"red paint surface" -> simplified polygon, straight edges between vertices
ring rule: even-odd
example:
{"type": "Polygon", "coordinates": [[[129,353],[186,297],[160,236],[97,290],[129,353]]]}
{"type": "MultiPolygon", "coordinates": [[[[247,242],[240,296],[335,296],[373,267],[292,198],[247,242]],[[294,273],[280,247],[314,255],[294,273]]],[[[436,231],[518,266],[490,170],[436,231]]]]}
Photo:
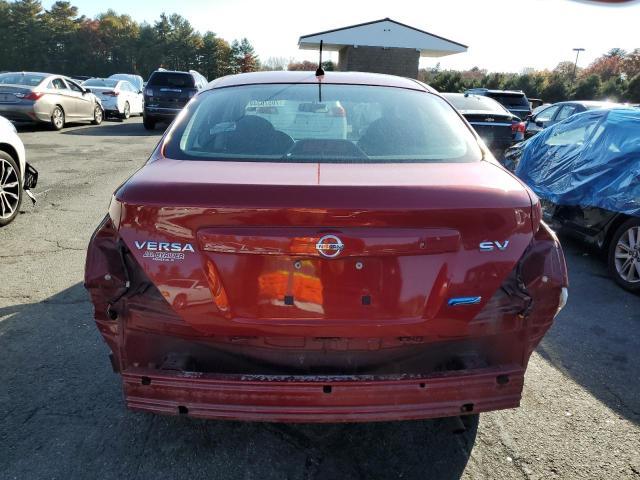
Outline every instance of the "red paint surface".
{"type": "MultiPolygon", "coordinates": [[[[162,157],[162,140],[151,160],[117,191],[109,211],[111,219],[98,229],[89,247],[85,282],[95,306],[98,326],[114,355],[114,364],[123,374],[129,407],[174,414],[181,405],[197,416],[254,420],[343,421],[405,419],[460,414],[462,405],[473,404],[473,412],[518,406],[528,357],[551,324],[558,306],[560,289],[567,285],[566,268],[558,242],[540,222],[539,206],[532,207],[532,195],[509,173],[489,161],[461,164],[306,164],[178,161],[162,157]],[[157,261],[156,252],[137,247],[148,241],[166,245],[192,246],[173,261],[157,261]],[[345,249],[334,259],[323,258],[314,248],[321,236],[331,233],[341,238],[345,249]],[[481,295],[480,304],[457,307],[447,305],[448,298],[481,295]],[[504,251],[479,252],[478,244],[487,241],[510,242],[504,251]],[[176,278],[192,281],[188,287],[174,287],[176,278]],[[174,355],[184,359],[177,367],[166,360],[174,355]],[[509,375],[509,383],[498,384],[497,375],[509,375]]],[[[244,81],[243,76],[219,81],[222,86],[244,81]]]]}

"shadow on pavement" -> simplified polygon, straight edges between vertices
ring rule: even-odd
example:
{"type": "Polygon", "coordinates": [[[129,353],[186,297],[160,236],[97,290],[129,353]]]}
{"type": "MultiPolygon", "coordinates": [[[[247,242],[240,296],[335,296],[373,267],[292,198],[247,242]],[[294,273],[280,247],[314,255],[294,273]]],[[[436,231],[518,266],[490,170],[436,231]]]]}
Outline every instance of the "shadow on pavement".
{"type": "Polygon", "coordinates": [[[624,291],[608,276],[606,264],[600,252],[576,240],[562,236],[562,240],[569,272],[569,299],[567,305],[543,340],[537,351],[546,359],[618,414],[640,425],[640,296],[624,291]]]}
{"type": "Polygon", "coordinates": [[[93,323],[91,305],[81,283],[38,303],[12,306],[0,309],[0,396],[1,478],[193,478],[226,478],[295,479],[301,478],[380,479],[460,479],[476,439],[478,416],[470,417],[471,424],[465,433],[453,434],[450,420],[360,424],[308,425],[245,423],[208,421],[179,417],[165,417],[127,411],[124,407],[119,377],[111,372],[106,348],[93,323]]]}
{"type": "Polygon", "coordinates": [[[127,137],[136,136],[161,136],[169,124],[158,124],[155,129],[151,131],[147,130],[143,127],[141,119],[132,117],[131,119],[123,121],[109,119],[105,119],[101,125],[92,125],[88,123],[69,123],[60,131],[56,132],[47,124],[42,123],[32,124],[17,124],[16,127],[19,133],[44,132],[58,133],[64,135],[95,136],[123,136],[127,137]]]}
{"type": "Polygon", "coordinates": [[[78,128],[66,130],[62,129],[61,133],[65,135],[96,136],[123,136],[127,137],[140,136],[159,136],[163,134],[168,125],[158,124],[155,130],[146,130],[140,121],[136,119],[132,119],[124,122],[112,122],[106,121],[98,126],[90,126],[83,128],[78,128]]]}

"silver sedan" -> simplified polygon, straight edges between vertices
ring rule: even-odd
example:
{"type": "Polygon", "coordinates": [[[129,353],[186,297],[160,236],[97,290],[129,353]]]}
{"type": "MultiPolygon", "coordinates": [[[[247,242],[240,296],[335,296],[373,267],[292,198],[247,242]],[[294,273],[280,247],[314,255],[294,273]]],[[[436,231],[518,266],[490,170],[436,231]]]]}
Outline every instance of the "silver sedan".
{"type": "Polygon", "coordinates": [[[100,100],[86,88],[67,77],[45,73],[25,72],[11,72],[0,74],[0,114],[13,122],[43,122],[48,123],[56,130],[62,129],[66,122],[89,121],[97,125],[103,121],[104,111],[100,100]]]}

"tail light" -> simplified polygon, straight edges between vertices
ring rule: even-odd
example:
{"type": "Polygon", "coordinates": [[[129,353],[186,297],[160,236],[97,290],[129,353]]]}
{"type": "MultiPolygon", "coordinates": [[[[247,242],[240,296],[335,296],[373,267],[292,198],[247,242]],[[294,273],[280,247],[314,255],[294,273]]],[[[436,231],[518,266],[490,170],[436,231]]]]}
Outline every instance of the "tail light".
{"type": "Polygon", "coordinates": [[[522,133],[524,134],[526,129],[526,125],[525,123],[520,121],[521,122],[514,121],[511,126],[512,132],[513,134],[518,133],[522,133]]]}
{"type": "Polygon", "coordinates": [[[16,93],[15,96],[24,100],[30,100],[35,101],[39,99],[46,94],[42,92],[30,92],[30,93],[25,95],[25,94],[16,93]]]}
{"type": "Polygon", "coordinates": [[[119,94],[119,92],[113,91],[107,91],[102,93],[104,94],[102,95],[106,96],[117,97],[119,94]]]}

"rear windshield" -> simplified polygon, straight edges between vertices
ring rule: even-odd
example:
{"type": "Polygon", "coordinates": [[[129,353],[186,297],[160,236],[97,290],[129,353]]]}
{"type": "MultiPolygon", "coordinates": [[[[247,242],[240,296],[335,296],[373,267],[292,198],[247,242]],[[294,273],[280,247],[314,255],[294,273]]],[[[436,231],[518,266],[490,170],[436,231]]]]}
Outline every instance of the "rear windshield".
{"type": "Polygon", "coordinates": [[[109,80],[110,79],[122,80],[130,82],[134,87],[137,87],[137,89],[142,89],[143,83],[142,79],[139,77],[135,75],[123,74],[114,74],[109,76],[109,80]]]}
{"type": "Polygon", "coordinates": [[[504,114],[507,113],[503,107],[497,102],[491,98],[483,96],[458,94],[448,94],[442,94],[455,108],[461,111],[487,111],[504,114]]]}
{"type": "Polygon", "coordinates": [[[100,79],[89,79],[83,83],[84,86],[91,87],[99,87],[114,88],[117,86],[118,80],[100,79]]]}
{"type": "Polygon", "coordinates": [[[3,74],[0,74],[0,84],[18,85],[35,86],[39,85],[46,77],[45,75],[33,74],[11,73],[7,73],[3,74]]]}
{"type": "Polygon", "coordinates": [[[491,92],[486,95],[494,99],[503,105],[508,108],[518,108],[530,110],[530,106],[526,97],[524,94],[516,94],[494,93],[491,92]]]}
{"type": "Polygon", "coordinates": [[[201,94],[188,107],[170,135],[165,152],[168,157],[179,159],[211,160],[356,163],[395,162],[467,162],[480,160],[481,154],[474,136],[451,107],[438,96],[425,92],[388,87],[345,85],[289,84],[263,84],[217,89],[201,94]]]}
{"type": "Polygon", "coordinates": [[[149,86],[167,87],[180,88],[194,88],[195,85],[193,77],[189,73],[166,72],[154,72],[148,82],[149,86]]]}

